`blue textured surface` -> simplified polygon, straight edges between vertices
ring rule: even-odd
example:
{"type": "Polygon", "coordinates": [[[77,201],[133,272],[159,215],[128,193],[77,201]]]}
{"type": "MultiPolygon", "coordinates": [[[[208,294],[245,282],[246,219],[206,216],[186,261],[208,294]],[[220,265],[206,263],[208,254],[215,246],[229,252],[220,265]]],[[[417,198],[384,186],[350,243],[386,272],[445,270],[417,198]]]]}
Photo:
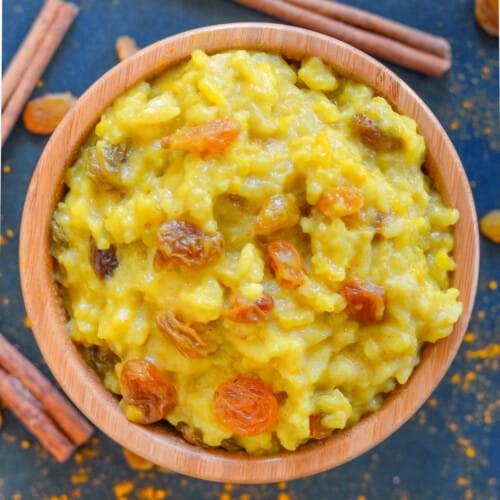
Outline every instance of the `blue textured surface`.
{"type": "MultiPolygon", "coordinates": [[[[482,258],[478,298],[467,338],[450,370],[431,399],[410,422],[383,443],[363,456],[337,469],[306,479],[265,486],[245,486],[210,483],[160,471],[136,472],[127,466],[120,447],[100,434],[75,458],[62,465],[53,461],[8,411],[4,411],[4,424],[0,434],[0,500],[15,498],[97,498],[114,498],[113,486],[131,480],[135,488],[126,498],[147,498],[147,492],[183,499],[218,498],[222,500],[287,499],[500,499],[500,356],[483,358],[480,349],[500,343],[499,293],[490,282],[500,282],[500,246],[481,238],[482,258]]],[[[473,0],[461,0],[442,2],[427,0],[356,0],[351,3],[448,38],[452,45],[454,61],[451,71],[440,79],[432,79],[395,66],[391,66],[428,104],[446,128],[462,159],[472,185],[479,216],[494,208],[500,208],[500,142],[498,118],[498,40],[483,33],[473,20],[473,0]]],[[[43,76],[43,87],[36,89],[35,95],[67,90],[78,96],[97,78],[116,63],[114,45],[117,35],[132,35],[141,47],[169,35],[204,25],[236,21],[272,21],[269,17],[224,0],[81,0],[79,16],[43,76]]],[[[26,326],[17,270],[17,241],[23,200],[28,183],[47,138],[31,135],[18,123],[3,149],[2,167],[9,165],[11,169],[2,168],[2,234],[7,242],[1,247],[0,272],[0,330],[48,374],[30,332],[26,326]]],[[[7,64],[22,40],[41,5],[41,0],[10,0],[3,5],[3,63],[7,64]]]]}

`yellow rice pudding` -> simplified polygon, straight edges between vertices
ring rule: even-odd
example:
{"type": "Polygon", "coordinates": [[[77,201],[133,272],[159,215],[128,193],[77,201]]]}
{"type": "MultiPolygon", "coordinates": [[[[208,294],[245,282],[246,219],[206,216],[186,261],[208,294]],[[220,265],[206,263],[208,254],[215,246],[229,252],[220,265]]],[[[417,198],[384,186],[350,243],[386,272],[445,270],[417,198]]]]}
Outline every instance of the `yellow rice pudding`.
{"type": "Polygon", "coordinates": [[[405,383],[418,363],[423,344],[448,336],[461,311],[457,290],[449,287],[449,273],[454,270],[452,229],[459,212],[446,207],[422,169],[427,150],[413,120],[397,113],[368,87],[337,75],[317,57],[291,63],[276,54],[237,50],[211,55],[196,50],[190,59],[150,81],[137,84],[106,110],[66,176],[67,191],[53,215],[52,253],[57,262],[56,273],[68,313],[70,334],[111,392],[116,393],[128,419],[141,424],[167,419],[190,443],[244,450],[255,455],[296,447],[356,423],[364,414],[377,410],[388,392],[405,383]]]}

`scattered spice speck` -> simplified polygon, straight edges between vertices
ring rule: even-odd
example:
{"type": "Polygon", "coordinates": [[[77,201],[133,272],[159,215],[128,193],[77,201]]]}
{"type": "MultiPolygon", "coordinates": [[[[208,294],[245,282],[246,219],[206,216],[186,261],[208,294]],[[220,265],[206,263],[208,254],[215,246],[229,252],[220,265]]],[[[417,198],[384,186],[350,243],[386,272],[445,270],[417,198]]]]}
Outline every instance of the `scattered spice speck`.
{"type": "Polygon", "coordinates": [[[3,173],[7,174],[11,172],[11,168],[10,165],[4,165],[2,169],[3,173]]]}
{"type": "Polygon", "coordinates": [[[479,310],[477,313],[477,318],[480,319],[484,319],[486,316],[486,314],[484,310],[479,310]]]}
{"type": "Polygon", "coordinates": [[[488,286],[489,289],[492,290],[497,290],[498,286],[498,283],[496,281],[492,280],[493,281],[489,281],[488,286]]]}
{"type": "Polygon", "coordinates": [[[231,483],[225,483],[224,486],[224,490],[229,492],[233,490],[234,489],[234,485],[231,483]]]}
{"type": "Polygon", "coordinates": [[[287,487],[287,482],[286,482],[283,481],[278,484],[278,488],[281,490],[285,490],[287,487]]]}
{"type": "Polygon", "coordinates": [[[491,73],[491,68],[487,66],[483,66],[481,69],[481,74],[486,77],[487,75],[488,77],[491,73]]]}
{"type": "Polygon", "coordinates": [[[476,334],[472,332],[469,332],[465,334],[464,338],[464,342],[469,343],[470,343],[474,342],[476,338],[476,334]]]}
{"type": "Polygon", "coordinates": [[[431,407],[436,407],[437,405],[437,399],[435,398],[431,398],[428,402],[431,407]]]}
{"type": "Polygon", "coordinates": [[[280,492],[277,497],[277,500],[290,500],[290,498],[291,498],[289,494],[285,492],[280,492]]]}
{"type": "Polygon", "coordinates": [[[6,244],[7,242],[6,238],[2,235],[0,233],[0,246],[2,246],[6,244]]]}
{"type": "Polygon", "coordinates": [[[23,320],[24,326],[29,329],[31,329],[32,326],[30,320],[28,316],[25,316],[23,320]]]}
{"type": "Polygon", "coordinates": [[[135,485],[133,481],[123,481],[125,482],[118,483],[114,485],[113,489],[115,496],[116,499],[120,499],[129,494],[134,490],[135,485]]]}
{"type": "Polygon", "coordinates": [[[456,130],[460,127],[460,123],[456,120],[455,120],[450,123],[450,129],[452,130],[456,130]]]}
{"type": "Polygon", "coordinates": [[[231,496],[228,492],[224,492],[220,494],[219,499],[220,500],[231,500],[231,496]]]}
{"type": "Polygon", "coordinates": [[[483,415],[483,419],[484,423],[488,425],[493,423],[493,414],[496,410],[500,410],[500,400],[496,400],[488,405],[485,410],[483,415]]]}
{"type": "Polygon", "coordinates": [[[79,468],[77,472],[71,476],[71,482],[74,484],[82,484],[87,482],[88,481],[89,473],[89,469],[87,468],[79,468]]]}
{"type": "Polygon", "coordinates": [[[456,432],[458,429],[458,427],[456,423],[450,423],[448,427],[452,432],[456,432]]]}
{"type": "Polygon", "coordinates": [[[463,107],[466,109],[472,109],[473,105],[472,101],[468,100],[467,100],[463,102],[463,107]]]}
{"type": "Polygon", "coordinates": [[[9,228],[9,229],[6,230],[6,236],[9,238],[13,238],[15,234],[13,230],[9,228]]]}
{"type": "Polygon", "coordinates": [[[5,305],[9,305],[10,303],[10,299],[7,297],[3,297],[2,300],[2,304],[5,305]]]}
{"type": "Polygon", "coordinates": [[[475,452],[474,448],[470,447],[468,447],[465,449],[465,453],[468,458],[474,458],[476,456],[476,452],[475,452]]]}
{"type": "Polygon", "coordinates": [[[500,355],[500,344],[491,344],[483,348],[475,351],[467,351],[466,355],[468,359],[484,359],[493,358],[500,355]]]}
{"type": "Polygon", "coordinates": [[[467,486],[470,484],[470,480],[468,478],[462,477],[458,477],[457,480],[457,485],[462,486],[467,486]]]}
{"type": "Polygon", "coordinates": [[[22,440],[20,444],[23,449],[27,449],[30,448],[31,444],[28,440],[22,440]]]}

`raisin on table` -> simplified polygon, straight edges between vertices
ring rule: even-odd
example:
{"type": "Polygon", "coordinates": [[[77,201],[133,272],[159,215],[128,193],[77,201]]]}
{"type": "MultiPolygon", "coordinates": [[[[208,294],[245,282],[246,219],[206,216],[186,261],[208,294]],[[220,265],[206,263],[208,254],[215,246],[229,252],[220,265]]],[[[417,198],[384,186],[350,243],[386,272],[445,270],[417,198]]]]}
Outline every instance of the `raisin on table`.
{"type": "Polygon", "coordinates": [[[305,282],[306,274],[304,270],[302,256],[296,247],[291,243],[285,240],[279,240],[268,244],[267,249],[270,259],[270,264],[277,281],[282,285],[289,288],[295,288],[299,287],[305,282]]]}
{"type": "Polygon", "coordinates": [[[215,413],[218,420],[236,435],[241,436],[254,436],[269,431],[276,423],[278,416],[278,402],[271,389],[259,379],[250,377],[238,377],[220,385],[214,395],[215,413]]]}
{"type": "Polygon", "coordinates": [[[33,133],[42,135],[52,133],[65,115],[76,103],[76,99],[70,92],[65,93],[55,93],[36,98],[28,102],[23,114],[23,121],[26,129],[33,133]]]}
{"type": "Polygon", "coordinates": [[[212,235],[205,233],[202,229],[195,225],[182,220],[172,220],[162,225],[157,234],[157,245],[158,249],[154,261],[154,267],[157,272],[170,263],[179,264],[191,268],[201,268],[213,264],[219,259],[222,254],[224,246],[224,242],[222,234],[218,232],[212,235]]]}
{"type": "Polygon", "coordinates": [[[177,406],[177,392],[175,387],[168,377],[162,372],[152,363],[144,359],[133,359],[125,362],[120,377],[120,382],[123,398],[126,404],[134,406],[140,410],[141,414],[139,418],[134,419],[135,423],[148,424],[161,420],[177,406]]]}
{"type": "Polygon", "coordinates": [[[157,315],[156,320],[158,326],[167,339],[171,341],[182,355],[190,359],[203,358],[207,356],[208,352],[208,348],[206,343],[201,337],[199,333],[191,327],[177,319],[173,311],[168,310],[157,315]]]}
{"type": "Polygon", "coordinates": [[[224,317],[232,321],[240,323],[254,323],[268,320],[271,316],[274,306],[274,301],[271,295],[266,292],[263,292],[262,296],[258,299],[254,301],[243,297],[240,293],[236,293],[232,296],[228,307],[224,313],[224,317]]]}

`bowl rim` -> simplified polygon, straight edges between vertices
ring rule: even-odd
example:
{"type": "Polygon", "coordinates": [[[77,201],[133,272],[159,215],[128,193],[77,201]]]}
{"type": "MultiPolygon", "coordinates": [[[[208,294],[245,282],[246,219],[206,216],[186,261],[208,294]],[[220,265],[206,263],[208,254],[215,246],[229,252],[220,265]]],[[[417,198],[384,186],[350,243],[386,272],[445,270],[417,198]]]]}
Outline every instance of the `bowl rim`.
{"type": "Polygon", "coordinates": [[[283,481],[312,475],[340,465],[362,454],[392,434],[419,409],[441,380],[456,354],[470,318],[477,287],[479,259],[479,236],[473,198],[466,175],[457,153],[443,128],[427,106],[407,84],[383,65],[361,51],[331,37],[297,27],[271,23],[229,23],[190,30],[156,42],[111,69],[89,87],[50,138],[38,162],[28,189],[21,221],[19,263],[22,291],[35,338],[50,370],[67,395],[89,420],[115,441],[157,464],[180,473],[207,480],[242,483],[259,483],[283,481]],[[343,76],[365,83],[388,100],[395,109],[415,119],[429,149],[428,161],[434,181],[448,203],[462,211],[455,231],[468,236],[457,244],[456,256],[461,265],[455,273],[453,285],[459,287],[463,311],[450,336],[424,349],[421,362],[415,369],[409,381],[386,397],[382,407],[350,428],[336,432],[327,440],[309,444],[299,450],[256,457],[240,452],[231,452],[194,447],[163,426],[142,427],[127,421],[113,396],[105,389],[93,371],[82,359],[67,332],[65,315],[54,279],[54,268],[49,252],[50,220],[64,183],[64,173],[104,109],[127,89],[139,81],[149,79],[188,57],[196,47],[211,53],[238,48],[279,52],[287,57],[302,59],[308,55],[318,55],[343,76]],[[446,161],[452,170],[449,174],[437,169],[438,161],[446,161]]]}

